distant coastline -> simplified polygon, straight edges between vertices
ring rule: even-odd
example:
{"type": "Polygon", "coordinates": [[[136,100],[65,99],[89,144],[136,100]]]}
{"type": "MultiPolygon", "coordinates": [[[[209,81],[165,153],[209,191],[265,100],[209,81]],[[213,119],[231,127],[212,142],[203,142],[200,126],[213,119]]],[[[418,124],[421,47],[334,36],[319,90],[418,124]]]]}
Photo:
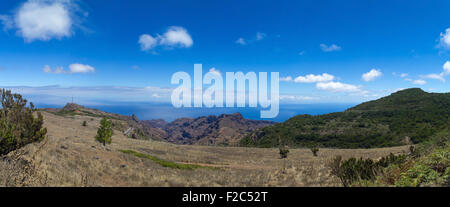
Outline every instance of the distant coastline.
{"type": "MultiPolygon", "coordinates": [[[[179,118],[196,118],[201,116],[227,114],[238,112],[242,114],[244,118],[257,120],[261,120],[259,114],[260,112],[258,108],[180,108],[178,109],[167,103],[151,103],[133,102],[109,103],[109,102],[102,105],[92,105],[86,104],[85,107],[94,108],[107,112],[125,115],[130,115],[134,114],[142,120],[162,119],[169,122],[179,118]]],[[[304,114],[317,115],[343,111],[358,104],[331,103],[329,104],[322,103],[320,104],[280,104],[280,113],[275,119],[262,119],[278,122],[282,122],[296,115],[304,114]]],[[[62,108],[64,105],[38,103],[34,104],[39,108],[62,108]]]]}

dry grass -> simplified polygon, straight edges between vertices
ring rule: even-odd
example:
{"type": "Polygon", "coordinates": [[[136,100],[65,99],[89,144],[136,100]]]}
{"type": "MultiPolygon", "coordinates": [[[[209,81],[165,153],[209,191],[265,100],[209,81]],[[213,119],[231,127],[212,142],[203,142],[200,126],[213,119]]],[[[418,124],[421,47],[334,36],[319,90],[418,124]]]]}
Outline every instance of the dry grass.
{"type": "MultiPolygon", "coordinates": [[[[136,140],[125,137],[122,132],[116,131],[111,145],[104,147],[94,139],[100,119],[84,116],[65,117],[43,112],[48,133],[47,143],[33,143],[19,150],[26,153],[20,157],[27,160],[33,160],[35,171],[31,175],[34,179],[28,179],[26,186],[341,186],[337,178],[330,176],[330,170],[327,166],[335,156],[340,155],[344,158],[357,157],[372,158],[376,159],[391,153],[402,153],[407,151],[407,147],[401,147],[377,149],[357,149],[353,150],[331,149],[320,149],[316,158],[309,149],[291,149],[287,159],[279,159],[279,149],[271,149],[226,147],[190,146],[183,146],[154,141],[136,140]],[[163,160],[180,164],[196,165],[205,166],[205,168],[186,169],[170,168],[152,160],[121,152],[121,150],[131,150],[163,160]],[[86,127],[80,126],[83,121],[88,122],[86,127]]],[[[18,183],[11,183],[7,176],[14,174],[9,161],[14,152],[0,161],[0,185],[22,186],[18,183]]]]}

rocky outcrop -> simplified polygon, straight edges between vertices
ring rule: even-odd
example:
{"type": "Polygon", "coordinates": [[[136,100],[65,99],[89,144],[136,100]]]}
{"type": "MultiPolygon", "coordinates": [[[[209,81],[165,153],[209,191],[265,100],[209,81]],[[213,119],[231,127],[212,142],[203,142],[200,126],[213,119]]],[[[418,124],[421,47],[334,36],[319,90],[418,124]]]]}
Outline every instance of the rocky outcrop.
{"type": "Polygon", "coordinates": [[[273,124],[273,122],[256,120],[245,119],[240,113],[235,113],[233,114],[223,114],[219,116],[204,116],[196,118],[181,118],[169,123],[159,120],[143,121],[143,123],[155,128],[163,129],[168,135],[163,139],[169,142],[179,144],[189,144],[212,145],[236,145],[242,137],[256,129],[273,124]]]}
{"type": "Polygon", "coordinates": [[[257,129],[273,124],[273,122],[256,120],[245,119],[240,113],[228,114],[223,114],[219,116],[204,116],[196,118],[181,118],[177,119],[172,122],[167,122],[161,119],[153,120],[139,120],[136,115],[128,116],[106,112],[96,109],[89,108],[73,103],[69,103],[61,109],[42,109],[58,115],[67,116],[80,115],[98,117],[105,117],[111,119],[115,129],[121,131],[128,137],[136,139],[150,139],[164,141],[179,144],[221,145],[235,145],[247,134],[257,129]]]}

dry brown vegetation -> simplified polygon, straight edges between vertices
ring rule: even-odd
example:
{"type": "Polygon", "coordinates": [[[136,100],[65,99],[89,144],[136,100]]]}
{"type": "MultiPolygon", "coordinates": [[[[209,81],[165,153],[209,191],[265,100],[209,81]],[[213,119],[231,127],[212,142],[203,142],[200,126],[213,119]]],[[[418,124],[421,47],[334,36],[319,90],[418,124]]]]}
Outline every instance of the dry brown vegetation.
{"type": "Polygon", "coordinates": [[[376,149],[320,149],[317,157],[313,156],[310,149],[290,149],[288,159],[280,159],[278,148],[269,149],[255,148],[221,147],[198,146],[192,145],[176,145],[164,142],[140,140],[128,138],[119,131],[114,132],[111,145],[104,147],[94,139],[101,118],[88,116],[60,116],[52,113],[42,112],[45,121],[44,125],[48,130],[48,137],[43,142],[30,144],[18,150],[12,152],[0,160],[0,186],[341,186],[339,179],[330,175],[330,169],[328,165],[335,156],[340,155],[344,158],[360,157],[377,159],[390,153],[403,153],[408,151],[407,147],[400,147],[376,149]],[[154,161],[121,152],[121,150],[131,150],[153,156],[157,158],[182,164],[194,164],[208,167],[189,170],[164,167],[154,161]],[[82,126],[83,121],[87,121],[87,126],[82,126]]]}

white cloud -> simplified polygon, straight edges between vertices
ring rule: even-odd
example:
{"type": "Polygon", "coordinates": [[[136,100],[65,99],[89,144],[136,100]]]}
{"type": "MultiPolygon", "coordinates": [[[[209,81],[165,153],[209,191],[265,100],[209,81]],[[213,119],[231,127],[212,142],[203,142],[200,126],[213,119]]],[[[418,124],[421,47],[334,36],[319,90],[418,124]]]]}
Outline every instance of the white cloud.
{"type": "Polygon", "coordinates": [[[362,92],[362,91],[359,86],[352,85],[339,82],[320,82],[316,84],[316,88],[320,90],[323,90],[335,92],[362,92]]]}
{"type": "Polygon", "coordinates": [[[381,76],[382,76],[382,74],[381,70],[377,69],[371,69],[369,72],[365,73],[362,75],[362,79],[367,82],[368,82],[372,81],[381,76]]]}
{"type": "Polygon", "coordinates": [[[340,51],[341,49],[341,47],[334,44],[333,44],[329,46],[328,46],[325,44],[320,44],[320,48],[325,52],[327,52],[340,51]]]}
{"type": "Polygon", "coordinates": [[[299,76],[294,79],[294,82],[299,83],[308,83],[321,82],[325,82],[334,80],[334,76],[326,73],[321,74],[323,75],[319,75],[309,74],[305,76],[299,76]]]}
{"type": "Polygon", "coordinates": [[[280,81],[285,82],[291,82],[293,80],[291,76],[286,76],[288,77],[280,77],[280,81]]]}
{"type": "Polygon", "coordinates": [[[67,74],[86,73],[95,72],[95,70],[93,66],[76,63],[73,64],[69,65],[69,71],[65,70],[64,68],[60,66],[55,68],[56,69],[50,69],[52,68],[48,65],[45,65],[43,69],[44,74],[45,73],[62,74],[67,74]]]}
{"type": "Polygon", "coordinates": [[[319,98],[309,96],[305,96],[289,95],[280,95],[280,100],[289,101],[306,101],[315,100],[319,98]]]}
{"type": "Polygon", "coordinates": [[[443,82],[447,82],[446,81],[444,77],[448,75],[450,75],[450,61],[446,61],[443,66],[443,72],[442,72],[438,74],[434,73],[426,75],[423,75],[421,76],[422,78],[433,79],[439,80],[443,82]]]}
{"type": "Polygon", "coordinates": [[[302,51],[298,53],[298,55],[303,56],[306,52],[307,51],[302,51]]]}
{"type": "Polygon", "coordinates": [[[50,66],[49,65],[45,65],[43,69],[43,72],[47,73],[60,74],[67,73],[69,72],[65,71],[63,67],[59,66],[52,70],[50,66]]]}
{"type": "Polygon", "coordinates": [[[79,63],[75,63],[70,65],[69,66],[70,72],[73,73],[84,73],[95,72],[95,70],[92,66],[88,65],[80,64],[79,63]]]}
{"type": "MultiPolygon", "coordinates": [[[[5,15],[1,15],[0,18],[4,26],[4,30],[16,29],[18,35],[24,38],[26,42],[32,42],[36,40],[47,41],[54,39],[60,39],[72,36],[74,26],[77,26],[77,19],[78,17],[75,12],[79,10],[77,5],[71,0],[28,0],[19,7],[12,16],[5,15]]],[[[83,14],[87,17],[87,12],[83,14]]]]}
{"type": "Polygon", "coordinates": [[[446,49],[450,49],[450,28],[447,28],[445,31],[445,33],[440,33],[440,41],[439,46],[446,49]]]}
{"type": "Polygon", "coordinates": [[[142,34],[139,38],[138,42],[140,45],[142,51],[148,51],[153,49],[158,46],[165,46],[171,48],[176,48],[174,47],[183,48],[188,48],[192,46],[193,42],[192,38],[186,29],[182,27],[176,26],[172,26],[162,35],[158,34],[154,37],[148,34],[142,34]]]}
{"type": "Polygon", "coordinates": [[[138,43],[140,44],[142,52],[143,51],[147,51],[155,47],[158,43],[158,41],[154,38],[151,36],[147,34],[140,35],[138,43]]]}
{"type": "Polygon", "coordinates": [[[417,80],[413,80],[412,83],[418,85],[425,85],[427,82],[425,80],[419,79],[417,80]]]}
{"type": "Polygon", "coordinates": [[[444,75],[450,75],[450,61],[445,61],[447,62],[443,65],[444,75]]]}
{"type": "Polygon", "coordinates": [[[409,75],[406,73],[401,73],[400,76],[402,78],[407,77],[409,75]]]}
{"type": "Polygon", "coordinates": [[[430,79],[434,79],[439,80],[443,82],[444,82],[446,81],[444,77],[443,78],[442,74],[427,74],[429,75],[420,76],[423,78],[430,79]]]}
{"type": "Polygon", "coordinates": [[[182,27],[177,26],[173,26],[169,28],[167,32],[163,34],[160,38],[160,44],[163,45],[171,46],[176,47],[183,47],[187,48],[192,46],[193,45],[193,41],[187,30],[182,27]]]}

